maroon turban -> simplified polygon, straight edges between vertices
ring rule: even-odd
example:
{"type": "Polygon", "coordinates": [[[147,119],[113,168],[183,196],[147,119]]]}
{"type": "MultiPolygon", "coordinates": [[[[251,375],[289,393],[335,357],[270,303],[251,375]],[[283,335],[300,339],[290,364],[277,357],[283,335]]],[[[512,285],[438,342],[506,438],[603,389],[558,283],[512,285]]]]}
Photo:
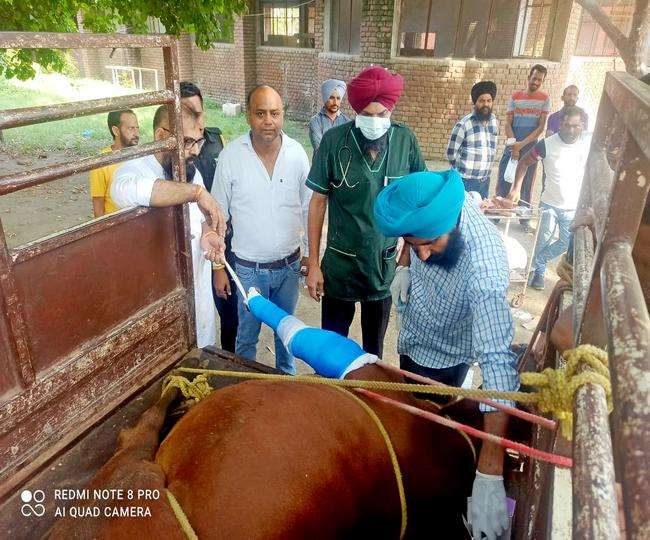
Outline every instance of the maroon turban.
{"type": "Polygon", "coordinates": [[[389,111],[393,109],[403,90],[403,79],[401,75],[392,75],[386,68],[375,66],[364,70],[348,84],[348,100],[354,110],[359,114],[370,102],[378,102],[385,106],[389,111]]]}

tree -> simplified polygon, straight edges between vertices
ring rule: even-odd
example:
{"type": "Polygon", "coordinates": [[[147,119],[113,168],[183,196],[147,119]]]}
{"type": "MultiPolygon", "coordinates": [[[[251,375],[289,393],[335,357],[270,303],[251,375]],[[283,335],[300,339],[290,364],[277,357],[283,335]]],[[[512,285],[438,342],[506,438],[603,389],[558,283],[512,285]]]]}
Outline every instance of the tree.
{"type": "Polygon", "coordinates": [[[650,21],[649,0],[635,0],[635,7],[630,32],[627,36],[615,25],[599,4],[598,0],[576,0],[601,28],[616,47],[626,67],[627,72],[637,76],[643,75],[642,65],[648,61],[648,48],[650,44],[648,36],[650,32],[650,21]]]}
{"type": "MultiPolygon", "coordinates": [[[[160,20],[169,34],[178,36],[181,32],[194,33],[197,46],[205,50],[224,33],[232,29],[234,15],[244,13],[247,6],[246,0],[29,0],[0,0],[0,31],[59,32],[77,32],[77,13],[83,13],[83,27],[88,31],[110,33],[122,25],[137,33],[146,33],[148,17],[154,17],[160,20]]],[[[27,79],[34,76],[33,62],[46,69],[61,71],[65,64],[64,54],[60,51],[48,49],[30,49],[10,50],[0,49],[0,77],[27,79]]]]}

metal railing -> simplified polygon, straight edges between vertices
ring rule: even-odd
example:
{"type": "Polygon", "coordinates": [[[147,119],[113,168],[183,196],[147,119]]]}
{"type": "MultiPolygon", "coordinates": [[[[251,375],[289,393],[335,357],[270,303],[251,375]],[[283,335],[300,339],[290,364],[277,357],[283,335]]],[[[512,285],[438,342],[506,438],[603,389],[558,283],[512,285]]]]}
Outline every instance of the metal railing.
{"type": "MultiPolygon", "coordinates": [[[[574,245],[574,336],[577,344],[588,343],[607,347],[611,374],[614,410],[609,418],[603,387],[592,384],[583,385],[576,393],[574,406],[573,469],[573,535],[574,539],[609,540],[620,538],[615,478],[621,482],[627,537],[633,539],[649,538],[650,532],[650,317],[632,255],[644,211],[650,186],[650,88],[627,73],[608,72],[606,79],[579,203],[574,245]]],[[[650,246],[636,246],[647,251],[650,246]]]]}
{"type": "MultiPolygon", "coordinates": [[[[136,48],[159,47],[163,49],[165,76],[165,89],[152,92],[69,103],[0,111],[0,130],[89,115],[115,110],[165,104],[171,106],[170,129],[174,135],[168,139],[118,150],[97,156],[67,161],[36,169],[0,176],[0,196],[107,165],[128,160],[166,150],[173,152],[173,180],[185,182],[185,167],[181,166],[184,160],[179,81],[178,46],[175,38],[163,35],[93,34],[82,33],[74,34],[14,32],[0,32],[0,49],[79,48],[106,48],[115,47],[136,48]]],[[[13,266],[18,261],[23,261],[41,252],[31,243],[11,250],[7,248],[5,236],[0,221],[0,291],[4,297],[16,300],[9,303],[8,315],[12,340],[16,344],[17,358],[25,387],[33,384],[35,374],[27,345],[23,315],[13,275],[13,266]]],[[[77,238],[91,235],[112,227],[115,221],[123,221],[130,216],[118,215],[108,216],[71,234],[77,238]]],[[[68,235],[64,234],[44,241],[51,249],[68,242],[68,235]]],[[[142,214],[141,210],[134,209],[129,213],[133,219],[142,214]]],[[[183,272],[191,288],[190,267],[183,272]]],[[[193,323],[187,322],[193,331],[193,323]]],[[[189,312],[193,315],[193,304],[189,312]]]]}

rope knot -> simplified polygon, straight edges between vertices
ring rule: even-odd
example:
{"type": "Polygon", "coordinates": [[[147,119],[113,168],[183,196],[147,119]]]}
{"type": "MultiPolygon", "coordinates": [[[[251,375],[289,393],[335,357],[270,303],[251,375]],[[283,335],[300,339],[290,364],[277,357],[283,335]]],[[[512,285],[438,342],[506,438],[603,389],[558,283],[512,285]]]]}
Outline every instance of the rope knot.
{"type": "Polygon", "coordinates": [[[548,368],[540,373],[521,373],[521,383],[527,386],[534,386],[538,388],[537,395],[537,407],[542,412],[551,412],[559,422],[562,434],[566,438],[570,440],[572,436],[573,408],[573,397],[578,388],[585,384],[596,384],[602,386],[606,394],[608,410],[612,411],[611,388],[607,354],[600,348],[585,344],[564,352],[563,357],[566,361],[566,367],[562,369],[554,369],[548,368]],[[580,370],[587,365],[591,370],[580,370]]]}
{"type": "Polygon", "coordinates": [[[165,380],[163,384],[163,395],[169,388],[178,388],[186,399],[192,399],[197,402],[206,397],[211,393],[212,389],[205,374],[199,374],[191,381],[184,377],[179,375],[170,374],[165,380]]]}

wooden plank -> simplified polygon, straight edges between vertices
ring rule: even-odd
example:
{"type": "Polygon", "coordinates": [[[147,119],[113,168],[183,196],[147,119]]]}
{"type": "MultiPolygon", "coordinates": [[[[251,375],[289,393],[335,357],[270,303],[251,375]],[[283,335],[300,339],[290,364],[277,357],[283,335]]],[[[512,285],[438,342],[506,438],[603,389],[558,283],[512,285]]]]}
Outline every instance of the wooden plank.
{"type": "Polygon", "coordinates": [[[19,49],[38,49],[43,48],[68,49],[117,48],[143,48],[168,47],[177,41],[175,37],[164,34],[112,34],[90,33],[64,33],[42,32],[0,32],[0,48],[19,49]]]}

